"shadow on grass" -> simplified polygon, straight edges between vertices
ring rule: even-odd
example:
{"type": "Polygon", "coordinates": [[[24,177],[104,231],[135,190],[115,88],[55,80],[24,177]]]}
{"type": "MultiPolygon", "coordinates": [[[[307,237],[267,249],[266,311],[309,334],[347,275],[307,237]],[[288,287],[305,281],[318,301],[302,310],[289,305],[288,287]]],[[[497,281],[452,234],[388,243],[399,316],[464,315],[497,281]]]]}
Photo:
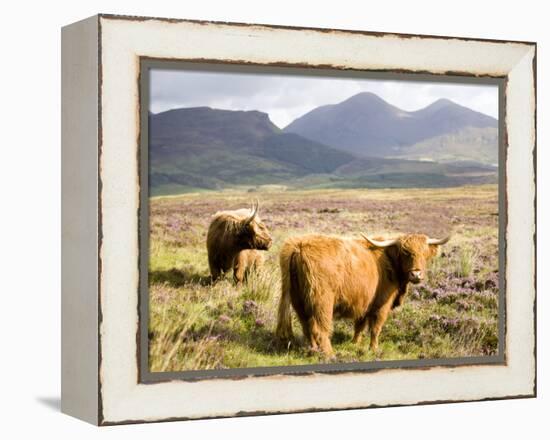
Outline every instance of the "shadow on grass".
{"type": "MultiPolygon", "coordinates": [[[[288,351],[286,344],[281,343],[270,329],[263,327],[257,327],[252,331],[250,336],[246,335],[241,338],[248,347],[255,352],[267,355],[280,355],[288,351]]],[[[296,340],[291,345],[293,350],[297,347],[296,340]]]]}
{"type": "Polygon", "coordinates": [[[350,341],[351,339],[350,335],[343,331],[338,329],[335,329],[333,333],[331,339],[333,345],[339,345],[350,341]]]}
{"type": "Polygon", "coordinates": [[[210,337],[218,338],[222,341],[231,342],[258,354],[276,356],[283,355],[292,352],[306,356],[310,354],[305,345],[303,339],[295,336],[290,343],[284,343],[275,336],[273,329],[262,326],[256,326],[238,329],[225,327],[216,322],[214,325],[206,326],[190,330],[187,334],[188,341],[199,342],[205,340],[210,337]]]}
{"type": "Polygon", "coordinates": [[[203,286],[212,285],[211,277],[202,275],[198,273],[194,273],[176,269],[172,269],[168,270],[158,270],[149,272],[149,283],[166,283],[173,287],[181,287],[189,283],[199,284],[203,286]]]}
{"type": "Polygon", "coordinates": [[[310,349],[304,338],[295,334],[290,341],[285,342],[278,339],[275,335],[273,329],[264,326],[255,328],[248,334],[239,334],[238,340],[242,345],[246,346],[251,350],[259,354],[275,356],[282,356],[291,353],[297,356],[301,356],[305,359],[318,358],[320,353],[310,349]]]}
{"type": "MultiPolygon", "coordinates": [[[[321,364],[330,363],[353,362],[358,360],[354,357],[343,357],[338,354],[331,358],[326,357],[319,349],[313,350],[302,337],[294,336],[291,341],[285,343],[278,340],[270,330],[262,329],[254,331],[254,338],[250,338],[245,341],[248,348],[260,354],[269,355],[276,357],[280,357],[290,354],[295,357],[302,358],[305,364],[321,364]]],[[[343,334],[342,340],[349,339],[347,335],[343,334]]]]}

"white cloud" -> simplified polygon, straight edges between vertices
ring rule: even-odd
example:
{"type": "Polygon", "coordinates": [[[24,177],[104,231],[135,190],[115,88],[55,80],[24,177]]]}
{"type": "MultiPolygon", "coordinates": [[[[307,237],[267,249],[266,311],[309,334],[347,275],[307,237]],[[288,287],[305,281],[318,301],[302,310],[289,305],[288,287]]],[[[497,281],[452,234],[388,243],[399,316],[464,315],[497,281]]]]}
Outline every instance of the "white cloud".
{"type": "Polygon", "coordinates": [[[150,96],[150,110],[156,113],[173,108],[203,106],[232,110],[258,110],[268,113],[272,121],[280,127],[284,127],[298,117],[320,105],[333,104],[340,102],[359,92],[368,91],[375,93],[388,102],[404,110],[411,111],[425,107],[437,99],[446,98],[470,108],[497,118],[498,114],[498,86],[448,83],[400,81],[289,75],[281,75],[250,73],[232,73],[222,72],[154,69],[151,73],[150,96]]]}

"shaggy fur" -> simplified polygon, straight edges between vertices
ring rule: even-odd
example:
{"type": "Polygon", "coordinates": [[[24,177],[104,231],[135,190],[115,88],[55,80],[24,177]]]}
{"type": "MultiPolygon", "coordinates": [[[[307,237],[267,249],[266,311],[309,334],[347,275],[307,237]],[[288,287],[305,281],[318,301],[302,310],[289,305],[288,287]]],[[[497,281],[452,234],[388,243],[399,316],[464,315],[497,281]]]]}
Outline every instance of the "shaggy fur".
{"type": "Polygon", "coordinates": [[[419,283],[423,277],[428,260],[437,254],[438,245],[428,244],[428,237],[424,235],[407,235],[400,238],[391,246],[380,248],[363,239],[345,239],[320,235],[306,235],[285,240],[280,255],[280,262],[282,277],[282,291],[278,312],[277,337],[284,342],[292,338],[290,306],[291,303],[300,321],[306,340],[314,350],[320,349],[326,356],[332,356],[333,352],[330,340],[333,316],[352,319],[355,324],[354,342],[360,343],[365,327],[370,326],[370,348],[377,351],[379,334],[392,308],[402,303],[409,282],[419,283]]]}
{"type": "Polygon", "coordinates": [[[242,258],[236,258],[241,251],[249,249],[268,250],[272,242],[271,235],[257,214],[250,220],[253,210],[247,209],[240,209],[232,211],[221,211],[214,214],[207,233],[207,246],[209,266],[213,282],[217,280],[226,272],[233,268],[235,279],[239,279],[241,270],[247,271],[248,265],[242,267],[243,259],[247,263],[252,260],[245,254],[242,258]],[[240,264],[237,271],[234,266],[235,263],[240,264]]]}
{"type": "Polygon", "coordinates": [[[233,277],[236,284],[242,284],[247,278],[251,271],[259,269],[263,264],[265,260],[262,251],[251,249],[249,250],[241,250],[235,257],[233,263],[233,277]]]}

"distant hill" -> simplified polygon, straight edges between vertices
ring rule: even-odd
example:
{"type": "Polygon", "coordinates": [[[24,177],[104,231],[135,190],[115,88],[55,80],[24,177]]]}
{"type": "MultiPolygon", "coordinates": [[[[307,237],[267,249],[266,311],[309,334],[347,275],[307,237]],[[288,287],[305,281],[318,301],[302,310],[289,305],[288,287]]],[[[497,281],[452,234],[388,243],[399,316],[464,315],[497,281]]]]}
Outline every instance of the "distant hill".
{"type": "Polygon", "coordinates": [[[150,148],[158,148],[164,146],[166,151],[178,151],[183,147],[186,152],[192,151],[202,152],[205,147],[209,149],[230,148],[234,150],[250,148],[263,139],[271,135],[281,133],[280,129],[271,122],[267,114],[257,111],[239,111],[217,110],[206,107],[196,107],[194,108],[184,108],[171,110],[157,114],[151,114],[149,131],[152,135],[150,148]]]}
{"type": "Polygon", "coordinates": [[[464,129],[421,141],[404,149],[398,154],[394,156],[408,159],[429,160],[440,162],[471,161],[475,160],[481,163],[497,165],[498,161],[498,129],[494,127],[466,127],[464,129]]]}
{"type": "MultiPolygon", "coordinates": [[[[151,195],[161,195],[204,190],[236,187],[253,189],[263,185],[280,184],[291,187],[309,188],[332,187],[403,187],[418,186],[429,187],[462,185],[468,183],[484,183],[496,181],[495,169],[468,162],[467,167],[460,163],[444,164],[422,160],[411,160],[407,157],[382,158],[375,155],[369,157],[328,145],[320,140],[310,139],[299,134],[281,130],[271,122],[267,114],[257,111],[237,111],[221,110],[204,107],[196,107],[171,110],[156,114],[149,113],[149,178],[151,195]]],[[[438,150],[425,141],[410,146],[411,157],[423,160],[427,149],[432,152],[438,150]]],[[[466,144],[469,138],[455,137],[445,133],[441,142],[453,143],[453,148],[460,149],[461,142],[466,144]]],[[[379,104],[390,113],[399,114],[400,110],[380,100],[379,104]]],[[[484,135],[491,136],[490,131],[478,133],[470,127],[470,138],[484,135]]],[[[456,154],[456,160],[461,161],[468,158],[456,154]]],[[[438,113],[437,108],[423,110],[438,113]]]]}
{"type": "Polygon", "coordinates": [[[322,106],[311,111],[289,124],[283,131],[290,133],[295,133],[312,140],[324,143],[340,150],[347,151],[359,156],[380,157],[390,157],[394,156],[416,159],[422,156],[436,161],[431,152],[437,152],[437,157],[444,156],[446,147],[454,148],[460,142],[450,142],[448,138],[462,139],[466,142],[476,141],[476,136],[472,134],[472,129],[483,129],[478,133],[483,133],[483,154],[479,154],[478,144],[470,142],[466,154],[451,154],[462,159],[493,162],[498,149],[498,121],[491,117],[462,106],[446,99],[441,99],[420,110],[411,112],[402,110],[388,103],[373,93],[365,92],[353,96],[338,104],[322,106]]]}
{"type": "Polygon", "coordinates": [[[290,133],[284,133],[270,121],[267,114],[256,111],[230,111],[199,107],[173,110],[149,116],[150,146],[149,150],[150,182],[153,194],[159,194],[198,189],[219,189],[233,185],[255,185],[280,182],[314,173],[330,173],[338,167],[355,159],[352,155],[290,133]]]}
{"type": "Polygon", "coordinates": [[[496,183],[497,173],[497,167],[469,161],[459,161],[448,163],[441,163],[425,161],[390,159],[384,158],[359,158],[336,169],[332,175],[341,180],[339,184],[329,185],[335,187],[348,187],[359,188],[363,187],[378,188],[426,187],[447,187],[491,183],[496,183]]]}

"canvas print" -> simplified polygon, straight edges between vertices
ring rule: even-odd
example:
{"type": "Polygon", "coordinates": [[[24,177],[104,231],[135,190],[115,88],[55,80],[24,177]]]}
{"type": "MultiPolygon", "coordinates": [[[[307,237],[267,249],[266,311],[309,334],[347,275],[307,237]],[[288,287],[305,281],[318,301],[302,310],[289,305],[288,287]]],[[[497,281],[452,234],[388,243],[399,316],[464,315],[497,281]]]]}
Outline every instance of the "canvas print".
{"type": "Polygon", "coordinates": [[[499,230],[502,213],[499,209],[499,86],[473,81],[416,81],[408,77],[391,79],[238,69],[155,67],[149,69],[147,104],[148,197],[148,367],[152,373],[305,365],[338,365],[361,362],[492,357],[502,350],[500,333],[502,294],[499,284],[500,263],[499,230]]]}

